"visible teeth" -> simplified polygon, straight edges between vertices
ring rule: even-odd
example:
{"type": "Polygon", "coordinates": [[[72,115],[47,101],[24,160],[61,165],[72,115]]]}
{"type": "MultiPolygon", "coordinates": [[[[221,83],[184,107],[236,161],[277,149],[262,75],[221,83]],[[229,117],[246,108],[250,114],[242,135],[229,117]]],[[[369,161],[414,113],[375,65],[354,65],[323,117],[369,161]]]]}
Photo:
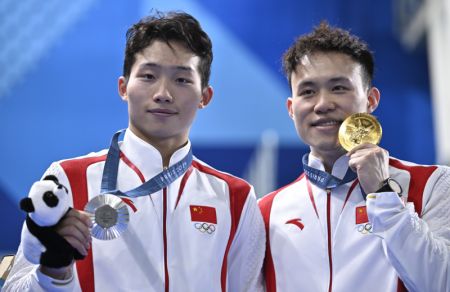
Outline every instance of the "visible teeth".
{"type": "Polygon", "coordinates": [[[330,125],[334,125],[338,123],[335,121],[327,121],[329,122],[325,122],[319,123],[319,125],[323,125],[327,126],[330,125]]]}

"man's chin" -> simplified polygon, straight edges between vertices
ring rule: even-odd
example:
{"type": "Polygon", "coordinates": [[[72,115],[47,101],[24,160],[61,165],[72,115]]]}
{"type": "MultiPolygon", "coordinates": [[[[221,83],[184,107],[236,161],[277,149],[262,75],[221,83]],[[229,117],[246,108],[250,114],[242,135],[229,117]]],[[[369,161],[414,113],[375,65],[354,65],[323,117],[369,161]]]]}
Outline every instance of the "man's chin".
{"type": "Polygon", "coordinates": [[[329,142],[331,143],[318,143],[310,144],[310,148],[313,149],[315,149],[317,151],[331,153],[342,153],[342,154],[346,153],[346,151],[340,144],[335,142],[333,143],[329,142]]]}

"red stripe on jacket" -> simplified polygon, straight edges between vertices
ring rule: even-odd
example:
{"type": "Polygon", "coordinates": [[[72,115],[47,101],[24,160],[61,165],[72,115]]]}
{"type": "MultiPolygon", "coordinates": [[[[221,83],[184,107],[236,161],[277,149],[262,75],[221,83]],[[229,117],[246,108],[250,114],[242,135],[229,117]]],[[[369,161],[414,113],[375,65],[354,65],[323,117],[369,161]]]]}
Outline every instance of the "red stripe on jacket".
{"type": "MultiPolygon", "coordinates": [[[[100,156],[62,161],[61,166],[66,174],[69,181],[73,199],[74,208],[78,210],[83,210],[88,201],[87,173],[87,168],[92,164],[106,160],[106,155],[100,156]]],[[[76,266],[80,285],[82,292],[91,292],[95,291],[94,277],[93,260],[92,248],[88,250],[88,255],[82,260],[77,261],[76,266]]]]}
{"type": "Polygon", "coordinates": [[[437,166],[429,166],[415,165],[409,166],[404,164],[400,161],[391,158],[389,162],[390,165],[396,168],[408,171],[410,174],[411,179],[410,180],[408,198],[408,202],[413,202],[415,207],[416,212],[421,216],[422,210],[423,196],[423,192],[425,188],[427,182],[432,173],[436,170],[437,166]]]}
{"type": "Polygon", "coordinates": [[[270,242],[270,217],[273,200],[278,193],[289,186],[299,181],[304,177],[304,173],[293,182],[265,196],[260,200],[258,204],[262,214],[265,226],[266,232],[266,251],[264,263],[264,270],[266,286],[266,292],[276,292],[276,275],[273,260],[271,253],[270,242]]]}
{"type": "MultiPolygon", "coordinates": [[[[83,210],[88,201],[87,172],[87,168],[91,165],[95,163],[101,162],[106,160],[106,154],[101,156],[81,158],[68,160],[61,162],[61,166],[66,174],[72,191],[72,193],[74,208],[78,210],[83,210]]],[[[76,265],[80,286],[83,292],[95,292],[95,290],[93,260],[93,253],[92,248],[88,250],[88,255],[82,260],[77,261],[76,265]]],[[[133,169],[141,180],[143,176],[140,170],[121,152],[121,159],[132,169],[133,169]]]]}
{"type": "Polygon", "coordinates": [[[231,227],[230,234],[224,255],[221,273],[221,287],[223,292],[227,291],[226,290],[227,276],[227,262],[228,254],[239,224],[242,211],[246,201],[251,188],[251,186],[245,181],[236,177],[218,171],[200,163],[194,160],[191,165],[201,172],[214,176],[223,180],[227,183],[229,190],[230,205],[231,221],[231,227]]]}
{"type": "MultiPolygon", "coordinates": [[[[423,192],[425,188],[427,182],[432,173],[436,170],[437,166],[409,165],[404,165],[401,161],[394,159],[390,158],[389,163],[392,167],[408,171],[410,175],[410,179],[408,197],[408,202],[413,202],[416,211],[420,217],[422,216],[423,198],[423,192]]],[[[399,278],[398,282],[397,291],[400,292],[408,292],[403,282],[399,278]]]]}

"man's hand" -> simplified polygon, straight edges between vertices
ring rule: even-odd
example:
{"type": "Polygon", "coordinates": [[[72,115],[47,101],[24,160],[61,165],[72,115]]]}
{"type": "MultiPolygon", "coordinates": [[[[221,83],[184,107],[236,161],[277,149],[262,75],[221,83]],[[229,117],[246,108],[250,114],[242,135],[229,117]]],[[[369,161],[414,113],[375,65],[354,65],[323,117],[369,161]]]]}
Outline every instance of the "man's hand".
{"type": "Polygon", "coordinates": [[[71,209],[61,220],[56,227],[56,232],[60,235],[76,249],[81,255],[86,256],[92,240],[89,228],[90,228],[92,224],[89,215],[85,212],[74,209],[71,209]]]}
{"type": "Polygon", "coordinates": [[[361,186],[366,194],[372,193],[378,190],[382,186],[382,182],[389,177],[389,155],[388,151],[374,144],[367,143],[359,145],[346,154],[350,157],[349,166],[355,173],[356,171],[361,186]]]}
{"type": "MultiPolygon", "coordinates": [[[[91,245],[92,239],[90,233],[90,228],[92,224],[88,214],[82,211],[71,209],[61,220],[56,227],[56,232],[61,236],[74,248],[82,255],[86,256],[91,245]]],[[[66,279],[70,277],[73,264],[73,261],[72,264],[66,267],[58,268],[52,268],[41,266],[41,272],[55,279],[66,279]]]]}

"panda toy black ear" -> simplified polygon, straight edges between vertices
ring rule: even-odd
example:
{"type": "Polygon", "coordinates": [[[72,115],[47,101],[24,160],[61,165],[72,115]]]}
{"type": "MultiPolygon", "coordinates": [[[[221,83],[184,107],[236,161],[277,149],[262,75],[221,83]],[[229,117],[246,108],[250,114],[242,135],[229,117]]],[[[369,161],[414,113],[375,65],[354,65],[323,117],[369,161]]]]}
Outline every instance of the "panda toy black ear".
{"type": "Polygon", "coordinates": [[[55,182],[55,184],[59,185],[59,182],[56,176],[52,175],[48,175],[44,177],[43,180],[50,180],[55,182]]]}
{"type": "Polygon", "coordinates": [[[29,197],[22,199],[20,202],[20,208],[24,211],[28,213],[31,213],[35,211],[35,209],[32,201],[31,198],[27,198],[29,197]]]}

